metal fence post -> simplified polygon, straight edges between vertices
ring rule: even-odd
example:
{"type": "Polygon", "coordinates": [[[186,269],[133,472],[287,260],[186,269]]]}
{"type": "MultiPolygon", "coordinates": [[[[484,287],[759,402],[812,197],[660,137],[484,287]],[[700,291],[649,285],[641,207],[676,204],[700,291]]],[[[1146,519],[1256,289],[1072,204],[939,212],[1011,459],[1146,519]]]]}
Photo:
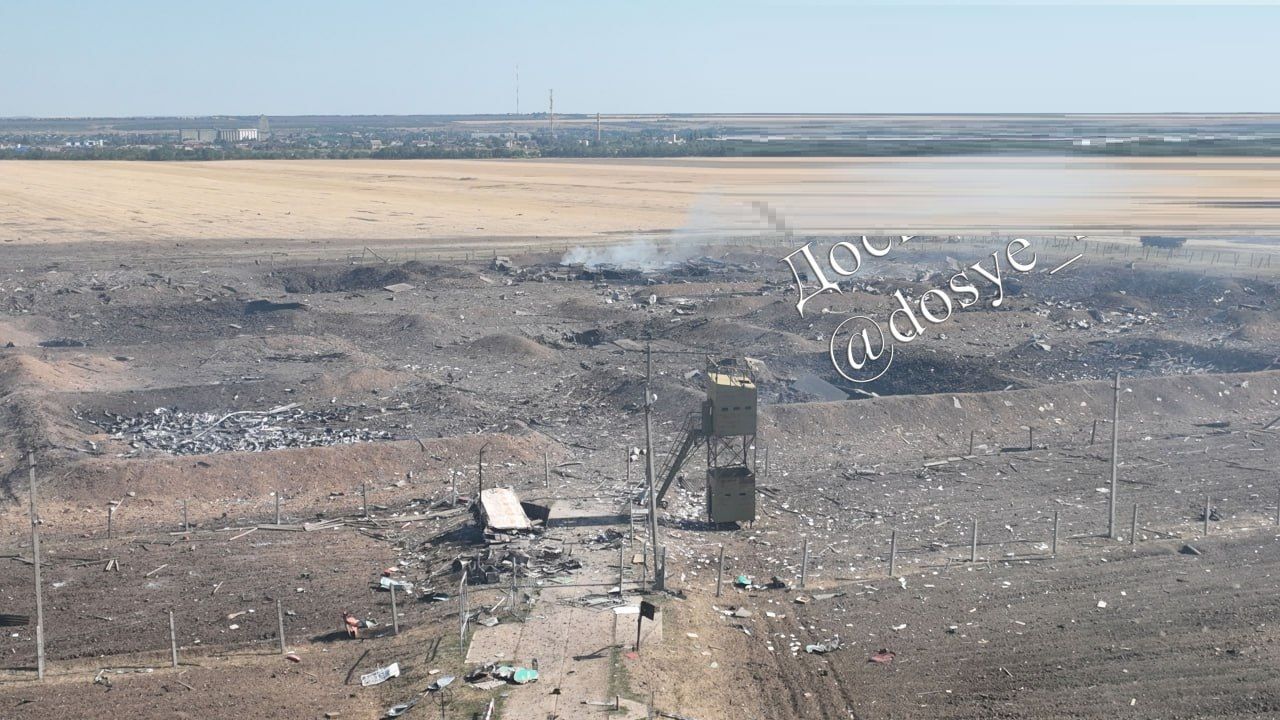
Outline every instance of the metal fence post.
{"type": "Polygon", "coordinates": [[[1203,520],[1203,536],[1207,538],[1209,533],[1210,511],[1210,495],[1206,493],[1203,520]]]}
{"type": "Polygon", "coordinates": [[[722,590],[723,573],[724,567],[724,547],[722,543],[719,547],[719,557],[717,570],[716,589],[716,597],[720,597],[722,590]]]}
{"type": "Polygon", "coordinates": [[[803,589],[806,587],[807,575],[807,570],[809,554],[809,539],[807,536],[803,539],[802,554],[802,563],[800,575],[800,588],[803,589]]]}
{"type": "Polygon", "coordinates": [[[889,573],[890,578],[896,577],[896,529],[891,531],[890,548],[889,573]]]}
{"type": "Polygon", "coordinates": [[[1059,512],[1055,510],[1053,518],[1053,527],[1051,551],[1052,556],[1056,559],[1058,548],[1059,526],[1059,512]]]}
{"type": "Polygon", "coordinates": [[[390,584],[390,593],[393,633],[394,635],[398,635],[399,631],[397,602],[396,595],[396,585],[394,582],[390,584]]]}

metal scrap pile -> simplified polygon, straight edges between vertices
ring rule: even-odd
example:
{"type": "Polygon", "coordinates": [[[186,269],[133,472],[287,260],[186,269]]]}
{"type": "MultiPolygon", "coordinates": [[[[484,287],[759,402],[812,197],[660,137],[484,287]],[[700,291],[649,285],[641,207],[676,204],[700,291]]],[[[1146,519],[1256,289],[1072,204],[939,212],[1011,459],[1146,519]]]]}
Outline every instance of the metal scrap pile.
{"type": "Polygon", "coordinates": [[[547,579],[566,576],[582,568],[582,561],[567,555],[565,548],[557,544],[534,543],[502,546],[488,546],[472,554],[458,556],[454,561],[452,571],[459,574],[466,569],[469,584],[491,584],[500,583],[518,567],[520,581],[547,579]]]}
{"type": "Polygon", "coordinates": [[[102,412],[106,419],[83,418],[119,440],[127,441],[135,454],[145,448],[177,455],[206,454],[220,452],[253,452],[285,448],[312,447],[395,439],[390,432],[365,428],[342,427],[356,419],[355,408],[339,408],[319,410],[304,410],[296,403],[262,411],[238,411],[220,415],[207,413],[190,413],[161,407],[149,413],[131,417],[102,412]]]}

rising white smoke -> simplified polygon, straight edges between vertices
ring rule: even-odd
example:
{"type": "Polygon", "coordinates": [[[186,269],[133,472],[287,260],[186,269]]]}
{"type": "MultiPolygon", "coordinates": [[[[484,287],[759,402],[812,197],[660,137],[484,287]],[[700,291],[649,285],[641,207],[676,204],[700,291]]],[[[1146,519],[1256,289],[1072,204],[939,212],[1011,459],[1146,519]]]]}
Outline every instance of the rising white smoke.
{"type": "Polygon", "coordinates": [[[570,249],[561,260],[563,265],[582,264],[589,269],[608,266],[645,271],[662,269],[704,255],[706,246],[714,244],[743,223],[743,218],[750,218],[753,214],[745,206],[730,204],[718,195],[704,195],[692,204],[681,227],[662,235],[637,235],[619,244],[595,246],[581,246],[570,249]]]}
{"type": "Polygon", "coordinates": [[[568,251],[561,260],[561,264],[570,265],[581,264],[590,269],[596,269],[602,266],[608,266],[645,271],[658,270],[698,256],[699,247],[670,242],[667,238],[661,243],[652,238],[636,237],[622,244],[589,247],[579,246],[568,251]]]}

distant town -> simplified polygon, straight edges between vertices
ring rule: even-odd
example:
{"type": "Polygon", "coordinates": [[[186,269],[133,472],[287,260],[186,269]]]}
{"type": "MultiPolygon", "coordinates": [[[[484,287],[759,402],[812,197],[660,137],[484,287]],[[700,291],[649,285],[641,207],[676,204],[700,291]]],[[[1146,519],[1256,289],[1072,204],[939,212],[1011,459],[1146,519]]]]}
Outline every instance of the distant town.
{"type": "Polygon", "coordinates": [[[439,116],[222,116],[173,118],[0,118],[0,159],[220,160],[225,159],[387,158],[673,157],[682,156],[879,156],[986,154],[998,153],[1167,156],[1217,155],[1280,156],[1280,115],[1022,115],[994,116],[934,115],[557,115],[549,113],[439,116]]]}

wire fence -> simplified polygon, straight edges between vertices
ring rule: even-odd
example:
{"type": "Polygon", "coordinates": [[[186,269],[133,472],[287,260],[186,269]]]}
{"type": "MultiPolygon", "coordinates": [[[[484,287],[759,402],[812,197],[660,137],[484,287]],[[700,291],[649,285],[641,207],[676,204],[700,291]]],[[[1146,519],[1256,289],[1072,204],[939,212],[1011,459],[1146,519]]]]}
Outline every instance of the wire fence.
{"type": "MultiPolygon", "coordinates": [[[[1238,471],[1243,463],[1229,458],[1218,458],[1228,470],[1215,474],[1199,468],[1199,482],[1175,483],[1163,488],[1125,477],[1125,498],[1116,498],[1116,523],[1108,529],[1109,507],[1071,506],[1071,532],[1061,510],[1018,521],[1016,534],[1007,514],[989,513],[938,521],[925,530],[896,527],[885,519],[833,540],[806,534],[771,561],[761,556],[725,555],[722,544],[713,576],[717,593],[743,573],[759,573],[780,579],[785,587],[809,590],[815,580],[822,586],[984,564],[1045,562],[1101,544],[1136,547],[1148,542],[1171,541],[1187,543],[1220,534],[1280,527],[1280,485],[1239,487],[1238,471]],[[822,566],[842,560],[855,548],[863,558],[856,578],[822,566]]],[[[289,636],[307,640],[341,638],[341,619],[331,610],[303,602],[296,616],[285,582],[238,584],[224,604],[216,599],[218,586],[209,595],[129,608],[125,613],[78,607],[76,631],[46,623],[46,653],[53,662],[92,656],[132,656],[160,663],[188,652],[284,652],[289,636]],[[270,603],[279,600],[279,618],[270,603]],[[324,625],[326,614],[332,614],[332,625],[324,625]]],[[[1109,421],[1102,419],[1071,428],[1042,433],[1029,429],[1025,448],[993,442],[995,431],[965,433],[955,444],[967,454],[945,458],[947,464],[1029,457],[1033,454],[1108,448],[1109,421]]],[[[648,537],[635,524],[619,546],[617,586],[648,590],[653,582],[647,562],[648,537]],[[644,574],[638,579],[629,558],[644,547],[644,574]]],[[[456,614],[459,619],[459,642],[464,648],[474,608],[470,608],[465,575],[454,600],[434,606],[436,619],[456,614]]],[[[18,671],[32,666],[31,638],[18,630],[4,668],[18,671]]],[[[261,526],[252,524],[215,530],[186,528],[191,541],[207,542],[220,536],[233,541],[261,526]]],[[[255,515],[258,522],[291,520],[288,504],[278,518],[275,498],[288,495],[274,492],[255,515]]],[[[427,617],[409,596],[404,596],[390,624],[427,617]]],[[[344,518],[364,519],[368,503],[366,492],[351,492],[356,501],[344,518]]],[[[1172,432],[1161,436],[1168,441],[1202,440],[1222,431],[1207,429],[1199,435],[1172,432]]],[[[176,503],[173,525],[152,532],[183,533],[187,518],[176,503]]],[[[513,576],[511,611],[516,610],[515,593],[541,587],[513,576]]],[[[109,568],[113,558],[106,556],[72,565],[109,568]]],[[[155,535],[126,534],[116,542],[144,542],[155,535]]],[[[391,604],[390,593],[382,593],[377,605],[384,614],[391,604]]],[[[98,537],[79,538],[79,542],[100,542],[108,533],[105,525],[98,537]]],[[[1269,432],[1253,446],[1265,451],[1272,437],[1269,432]]],[[[1267,467],[1246,465],[1247,470],[1269,476],[1267,467]]],[[[582,587],[607,587],[612,583],[581,583],[582,587]]],[[[788,464],[775,450],[775,466],[788,464]]],[[[155,571],[137,578],[145,584],[155,571]]],[[[922,464],[935,468],[942,466],[926,459],[922,464]]],[[[696,581],[709,588],[708,578],[696,581]]],[[[1120,446],[1134,457],[1132,447],[1120,446]]]]}

